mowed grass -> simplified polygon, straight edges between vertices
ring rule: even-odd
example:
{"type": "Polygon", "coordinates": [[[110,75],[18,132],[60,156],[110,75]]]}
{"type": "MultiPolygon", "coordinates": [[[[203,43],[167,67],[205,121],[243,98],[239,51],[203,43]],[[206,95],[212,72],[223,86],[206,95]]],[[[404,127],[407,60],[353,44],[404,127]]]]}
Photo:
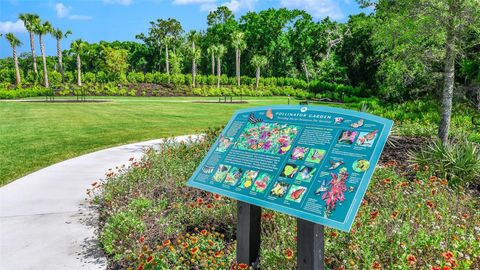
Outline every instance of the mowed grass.
{"type": "Polygon", "coordinates": [[[207,128],[225,125],[236,110],[249,107],[276,104],[287,104],[287,97],[247,98],[248,104],[233,104],[193,103],[192,100],[217,100],[213,98],[148,98],[122,97],[120,98],[106,98],[113,102],[99,103],[55,103],[33,102],[0,102],[0,185],[4,185],[22,176],[52,164],[87,153],[114,146],[129,143],[172,136],[198,133],[207,128]]]}

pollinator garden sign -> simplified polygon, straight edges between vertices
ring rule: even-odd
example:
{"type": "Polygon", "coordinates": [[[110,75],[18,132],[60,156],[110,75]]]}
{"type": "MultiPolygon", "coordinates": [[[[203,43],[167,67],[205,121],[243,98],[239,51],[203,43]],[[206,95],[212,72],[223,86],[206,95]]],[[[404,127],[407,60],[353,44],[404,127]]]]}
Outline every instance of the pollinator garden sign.
{"type": "Polygon", "coordinates": [[[273,106],[246,109],[236,112],[193,175],[188,181],[188,185],[232,198],[250,204],[288,214],[304,220],[349,232],[392,126],[393,121],[361,112],[322,106],[273,106]]]}

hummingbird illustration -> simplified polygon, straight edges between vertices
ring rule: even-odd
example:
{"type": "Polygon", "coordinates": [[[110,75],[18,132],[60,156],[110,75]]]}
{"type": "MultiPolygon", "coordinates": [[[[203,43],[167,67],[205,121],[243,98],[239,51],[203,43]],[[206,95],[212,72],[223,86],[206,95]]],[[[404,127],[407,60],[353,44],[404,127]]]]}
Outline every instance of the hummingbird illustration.
{"type": "Polygon", "coordinates": [[[327,188],[325,185],[325,181],[324,179],[321,185],[315,192],[316,195],[318,195],[322,192],[324,192],[328,189],[327,188]]]}
{"type": "Polygon", "coordinates": [[[331,167],[330,165],[329,170],[334,170],[343,164],[345,163],[342,161],[335,162],[331,161],[330,161],[331,167]]]}

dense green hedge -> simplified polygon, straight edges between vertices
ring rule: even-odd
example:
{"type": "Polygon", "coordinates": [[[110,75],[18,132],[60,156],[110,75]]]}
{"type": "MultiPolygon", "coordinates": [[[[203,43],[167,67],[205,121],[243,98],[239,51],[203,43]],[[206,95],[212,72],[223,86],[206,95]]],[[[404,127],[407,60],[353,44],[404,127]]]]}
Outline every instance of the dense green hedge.
{"type": "MultiPolygon", "coordinates": [[[[177,96],[181,95],[216,96],[228,95],[259,96],[281,95],[302,98],[329,98],[334,101],[342,101],[362,97],[369,97],[371,92],[360,87],[353,87],[349,85],[338,84],[319,81],[312,81],[308,83],[301,79],[280,77],[260,78],[259,88],[254,90],[255,78],[241,76],[241,86],[236,86],[236,78],[222,75],[220,79],[221,88],[217,88],[217,76],[209,75],[196,75],[197,88],[192,88],[192,74],[176,74],[168,76],[167,74],[158,72],[151,73],[133,72],[126,74],[111,75],[101,71],[97,73],[86,72],[82,74],[82,81],[89,95],[106,96],[177,96]]],[[[44,95],[46,90],[40,86],[42,82],[36,81],[30,73],[24,78],[22,86],[14,86],[13,83],[15,79],[13,70],[4,70],[0,73],[0,99],[11,99],[44,95]]],[[[61,74],[53,70],[49,75],[50,84],[56,86],[61,85],[61,74]]],[[[65,76],[67,85],[76,83],[76,74],[66,71],[65,76]]],[[[59,95],[72,95],[72,91],[68,90],[68,85],[67,90],[60,92],[59,95]]],[[[41,72],[39,78],[43,78],[41,72]]]]}
{"type": "MultiPolygon", "coordinates": [[[[176,74],[168,76],[167,74],[158,72],[151,73],[133,72],[126,74],[109,74],[102,71],[96,73],[88,72],[82,73],[82,82],[92,84],[99,84],[112,83],[121,84],[150,83],[166,85],[171,84],[176,86],[180,85],[184,85],[188,86],[192,85],[192,78],[191,74],[176,74]]],[[[352,96],[360,96],[364,97],[369,95],[369,91],[365,91],[361,88],[352,86],[319,81],[312,81],[309,83],[300,79],[284,77],[272,77],[268,78],[260,78],[259,87],[291,87],[296,89],[307,90],[313,93],[337,92],[352,96]]],[[[197,75],[196,80],[197,85],[206,86],[215,86],[217,83],[217,76],[209,75],[197,75]]],[[[13,85],[15,82],[15,75],[14,70],[2,69],[0,72],[0,83],[13,85]]],[[[41,71],[37,81],[31,73],[28,73],[26,77],[22,74],[22,83],[29,85],[29,84],[40,85],[43,77],[41,71]]],[[[55,71],[49,71],[49,81],[51,85],[61,84],[61,76],[59,72],[55,71]]],[[[219,83],[224,86],[232,86],[236,85],[236,78],[222,75],[219,83]]],[[[255,78],[245,76],[241,76],[241,86],[255,86],[255,78]]],[[[65,75],[66,83],[76,83],[76,72],[65,71],[65,75]]]]}

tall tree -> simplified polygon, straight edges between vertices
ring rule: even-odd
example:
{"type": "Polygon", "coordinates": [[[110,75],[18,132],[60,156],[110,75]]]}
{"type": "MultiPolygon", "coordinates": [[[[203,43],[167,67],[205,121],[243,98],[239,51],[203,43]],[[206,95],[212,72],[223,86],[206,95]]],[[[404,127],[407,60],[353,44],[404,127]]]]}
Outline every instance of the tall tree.
{"type": "Polygon", "coordinates": [[[125,74],[127,71],[129,66],[128,61],[128,50],[119,48],[115,48],[108,46],[102,46],[102,49],[105,61],[105,68],[108,73],[112,75],[118,79],[121,74],[125,74]]]}
{"type": "MultiPolygon", "coordinates": [[[[183,29],[179,21],[175,19],[170,18],[166,20],[162,19],[158,19],[150,22],[151,27],[149,29],[148,35],[140,34],[136,36],[137,39],[141,39],[148,45],[152,47],[156,51],[162,52],[164,48],[165,54],[165,72],[170,75],[169,55],[170,47],[176,54],[176,47],[182,42],[181,38],[182,38],[183,29]]],[[[159,59],[158,54],[155,58],[159,59]]]]}
{"type": "Polygon", "coordinates": [[[170,70],[169,53],[169,46],[172,42],[173,40],[171,36],[165,36],[162,40],[162,42],[165,48],[165,68],[168,78],[168,83],[170,83],[170,70]]]}
{"type": "Polygon", "coordinates": [[[61,40],[68,37],[68,35],[72,34],[73,33],[69,30],[67,30],[64,34],[63,31],[61,29],[57,28],[58,29],[52,29],[51,33],[54,38],[56,39],[57,43],[57,56],[59,65],[59,69],[62,77],[62,82],[66,81],[65,80],[64,75],[63,63],[62,59],[61,40]]]}
{"type": "MultiPolygon", "coordinates": [[[[418,1],[408,0],[391,1],[387,0],[361,2],[367,5],[375,5],[377,17],[381,20],[375,29],[374,40],[384,57],[383,67],[390,65],[390,69],[385,72],[386,74],[398,72],[400,66],[404,69],[399,72],[408,74],[412,69],[416,72],[408,82],[428,81],[433,89],[439,84],[441,80],[435,80],[432,75],[435,71],[443,74],[437,78],[443,78],[443,85],[441,93],[441,119],[439,124],[438,135],[443,143],[447,143],[451,116],[455,80],[455,61],[459,56],[464,48],[464,36],[473,29],[478,28],[480,23],[480,7],[477,0],[422,0],[418,1]]],[[[425,83],[419,87],[425,88],[425,83]]]]}
{"type": "Polygon", "coordinates": [[[217,46],[216,47],[216,51],[215,51],[217,59],[217,85],[218,89],[220,87],[221,75],[221,60],[225,52],[225,46],[223,45],[219,45],[217,46]]]}
{"type": "Polygon", "coordinates": [[[73,41],[70,46],[72,52],[76,55],[77,75],[77,85],[80,86],[82,85],[81,78],[81,55],[86,47],[87,45],[82,39],[78,39],[74,41],[73,41]]]}
{"type": "Polygon", "coordinates": [[[236,72],[237,84],[239,87],[241,83],[240,78],[241,75],[240,72],[241,52],[246,48],[246,44],[244,38],[245,34],[243,32],[237,31],[232,34],[232,44],[235,49],[236,55],[235,57],[236,61],[236,72]]]}
{"type": "Polygon", "coordinates": [[[22,13],[19,15],[19,19],[23,21],[25,27],[29,33],[30,42],[31,54],[33,65],[33,69],[36,77],[38,76],[38,72],[37,68],[35,51],[34,38],[34,34],[35,30],[40,23],[41,22],[40,18],[37,14],[27,13],[22,13]]]}
{"type": "Polygon", "coordinates": [[[197,61],[200,59],[201,53],[198,47],[197,49],[196,43],[200,37],[200,34],[196,31],[193,30],[189,32],[187,39],[191,44],[191,48],[189,52],[190,56],[192,60],[192,83],[193,87],[196,87],[196,81],[197,65],[197,61]]]}
{"type": "Polygon", "coordinates": [[[45,48],[43,40],[43,38],[47,33],[51,32],[52,27],[50,23],[51,22],[45,21],[44,23],[40,23],[40,24],[36,26],[34,32],[39,35],[39,40],[42,57],[43,66],[44,84],[45,87],[49,87],[48,77],[48,73],[46,59],[45,48]]]}
{"type": "Polygon", "coordinates": [[[18,61],[16,48],[22,44],[20,40],[12,33],[7,33],[6,36],[5,36],[9,43],[12,48],[13,54],[13,58],[15,67],[16,75],[16,83],[18,86],[21,82],[19,67],[18,61]]]}
{"type": "Polygon", "coordinates": [[[211,64],[212,76],[216,75],[215,74],[215,52],[217,49],[215,45],[210,45],[212,46],[208,47],[207,52],[210,56],[211,54],[211,64]]]}
{"type": "Polygon", "coordinates": [[[256,88],[257,90],[259,86],[260,74],[260,69],[268,64],[268,61],[266,57],[264,56],[258,55],[254,55],[251,60],[251,64],[255,67],[256,71],[256,88]]]}

